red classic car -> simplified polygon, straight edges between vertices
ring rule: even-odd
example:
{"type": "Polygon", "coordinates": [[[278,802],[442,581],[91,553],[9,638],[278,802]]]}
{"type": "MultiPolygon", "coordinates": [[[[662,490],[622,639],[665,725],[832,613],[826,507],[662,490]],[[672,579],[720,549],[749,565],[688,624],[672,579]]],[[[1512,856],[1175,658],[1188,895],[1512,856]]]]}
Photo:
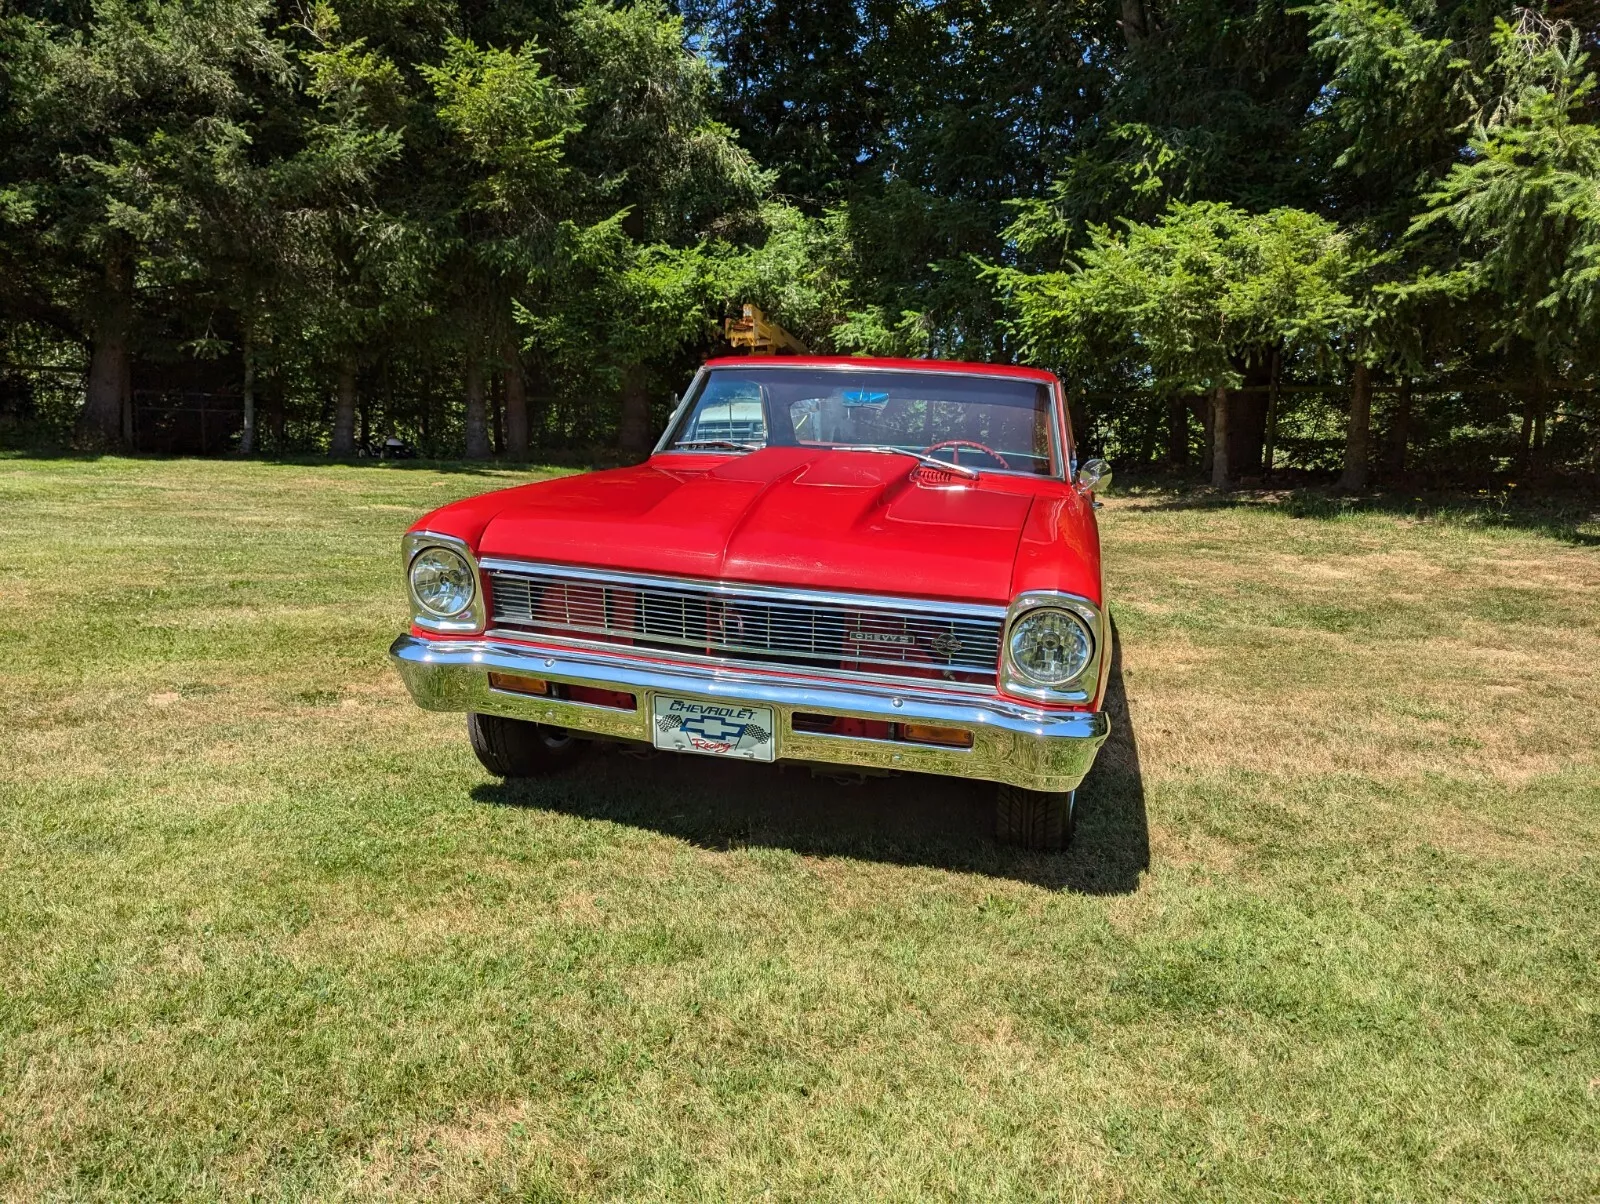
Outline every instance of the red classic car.
{"type": "Polygon", "coordinates": [[[1059,848],[1071,837],[1074,793],[1109,731],[1102,705],[1110,653],[1093,490],[1108,472],[1102,460],[1078,465],[1060,383],[1050,373],[1018,367],[864,358],[752,357],[710,360],[697,374],[645,464],[529,484],[456,502],[425,516],[403,539],[413,623],[390,652],[416,702],[429,709],[467,712],[470,743],[487,770],[503,777],[535,776],[567,763],[593,738],[632,741],[674,751],[766,762],[781,760],[970,777],[998,783],[997,835],[1028,847],[1059,848]]]}

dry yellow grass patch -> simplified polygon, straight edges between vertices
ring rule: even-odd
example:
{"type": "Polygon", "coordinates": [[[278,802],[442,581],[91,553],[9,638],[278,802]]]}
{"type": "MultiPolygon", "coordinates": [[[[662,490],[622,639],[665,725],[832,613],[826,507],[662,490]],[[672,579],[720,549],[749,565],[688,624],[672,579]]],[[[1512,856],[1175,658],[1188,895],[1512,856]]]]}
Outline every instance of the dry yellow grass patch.
{"type": "Polygon", "coordinates": [[[582,1184],[593,1180],[589,1159],[549,1138],[534,1107],[526,1100],[461,1111],[456,1118],[379,1141],[358,1160],[337,1199],[382,1200],[472,1201],[501,1196],[517,1197],[532,1188],[547,1187],[552,1183],[582,1184]]]}

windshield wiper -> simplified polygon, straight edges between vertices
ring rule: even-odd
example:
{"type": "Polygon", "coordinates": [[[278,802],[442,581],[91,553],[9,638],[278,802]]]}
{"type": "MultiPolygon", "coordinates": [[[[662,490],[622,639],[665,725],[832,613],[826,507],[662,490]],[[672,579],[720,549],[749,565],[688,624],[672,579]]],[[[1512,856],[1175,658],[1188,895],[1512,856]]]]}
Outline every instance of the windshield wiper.
{"type": "Polygon", "coordinates": [[[881,454],[896,454],[911,457],[923,464],[944,471],[950,471],[974,480],[979,480],[981,473],[973,467],[939,459],[925,453],[891,445],[833,445],[832,450],[854,451],[881,454]]]}
{"type": "Polygon", "coordinates": [[[671,448],[716,448],[749,452],[763,449],[766,445],[718,439],[707,439],[705,440],[681,440],[672,444],[671,448]]]}

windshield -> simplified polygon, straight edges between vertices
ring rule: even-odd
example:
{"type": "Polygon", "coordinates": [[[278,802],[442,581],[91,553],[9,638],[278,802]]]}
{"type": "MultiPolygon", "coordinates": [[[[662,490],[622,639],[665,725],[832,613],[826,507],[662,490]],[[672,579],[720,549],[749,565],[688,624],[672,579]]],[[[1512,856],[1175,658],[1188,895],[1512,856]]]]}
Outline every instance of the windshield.
{"type": "Polygon", "coordinates": [[[754,363],[750,366],[718,368],[705,372],[664,444],[664,449],[745,451],[767,446],[808,446],[905,451],[980,470],[1047,475],[1057,474],[1056,423],[1052,390],[1043,383],[1024,379],[945,372],[839,368],[786,368],[754,363]]]}

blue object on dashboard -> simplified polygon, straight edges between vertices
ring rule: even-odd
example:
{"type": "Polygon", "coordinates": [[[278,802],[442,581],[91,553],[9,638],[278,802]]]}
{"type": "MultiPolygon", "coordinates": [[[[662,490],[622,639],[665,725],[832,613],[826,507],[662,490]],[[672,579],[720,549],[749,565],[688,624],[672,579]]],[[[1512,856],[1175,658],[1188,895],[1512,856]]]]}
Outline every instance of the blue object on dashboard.
{"type": "Polygon", "coordinates": [[[861,390],[843,392],[843,397],[845,407],[870,406],[880,406],[885,404],[889,398],[889,393],[861,390]]]}

